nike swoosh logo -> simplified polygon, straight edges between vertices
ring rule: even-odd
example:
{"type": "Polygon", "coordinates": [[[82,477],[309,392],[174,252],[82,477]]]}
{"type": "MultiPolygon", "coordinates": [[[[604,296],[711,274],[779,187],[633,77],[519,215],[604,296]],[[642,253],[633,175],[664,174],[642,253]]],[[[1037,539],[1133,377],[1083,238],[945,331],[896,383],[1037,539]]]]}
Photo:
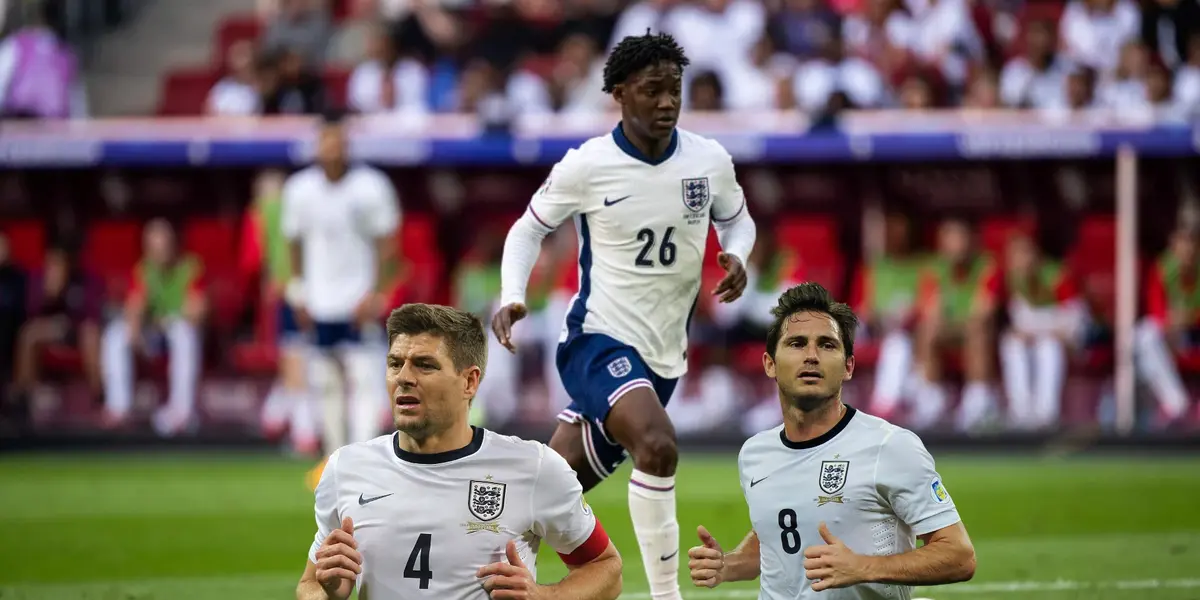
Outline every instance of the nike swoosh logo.
{"type": "Polygon", "coordinates": [[[767,476],[756,480],[752,480],[749,487],[753,487],[764,480],[770,476],[767,476]]]}
{"type": "Polygon", "coordinates": [[[631,195],[628,195],[611,201],[606,197],[604,201],[604,206],[611,206],[619,203],[631,197],[631,195]]]}
{"type": "Polygon", "coordinates": [[[666,561],[670,560],[676,556],[677,556],[678,552],[678,550],[676,550],[676,551],[668,555],[660,556],[660,560],[665,562],[666,561]]]}
{"type": "Polygon", "coordinates": [[[362,506],[373,502],[393,495],[393,493],[390,493],[379,496],[367,498],[361,493],[358,502],[361,507],[362,506]]]}

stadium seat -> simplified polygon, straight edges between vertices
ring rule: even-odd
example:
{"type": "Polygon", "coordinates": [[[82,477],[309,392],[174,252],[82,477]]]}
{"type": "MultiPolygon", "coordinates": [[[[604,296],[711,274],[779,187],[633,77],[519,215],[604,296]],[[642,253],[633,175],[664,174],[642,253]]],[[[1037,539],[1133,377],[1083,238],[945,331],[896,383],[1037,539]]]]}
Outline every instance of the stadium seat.
{"type": "Polygon", "coordinates": [[[1085,218],[1079,227],[1076,244],[1068,256],[1068,266],[1079,280],[1084,295],[1099,313],[1098,317],[1111,319],[1115,305],[1116,219],[1111,216],[1093,216],[1085,218]]]}
{"type": "Polygon", "coordinates": [[[105,282],[108,297],[115,300],[123,297],[128,288],[132,270],[139,260],[141,253],[141,237],[142,225],[135,221],[125,220],[98,221],[90,226],[86,236],[83,255],[85,267],[90,269],[105,282]]]}
{"type": "Polygon", "coordinates": [[[440,249],[437,230],[438,224],[436,217],[425,213],[409,213],[404,215],[398,241],[402,267],[402,281],[398,284],[393,300],[395,305],[407,302],[445,302],[448,298],[448,292],[445,262],[440,249]]]}
{"type": "Polygon", "coordinates": [[[983,250],[991,254],[999,260],[1003,260],[1007,240],[1013,235],[1019,233],[1032,234],[1036,233],[1036,220],[1029,217],[994,217],[983,220],[980,227],[980,239],[983,250]]]}
{"type": "Polygon", "coordinates": [[[163,81],[158,110],[158,114],[164,116],[194,116],[204,114],[208,94],[219,80],[219,72],[209,67],[181,69],[170,72],[163,81]]]}
{"type": "Polygon", "coordinates": [[[46,249],[46,235],[45,228],[40,220],[30,219],[26,220],[14,220],[0,226],[0,230],[8,240],[9,251],[10,257],[13,263],[27,270],[35,270],[40,269],[43,263],[46,249]]]}
{"type": "Polygon", "coordinates": [[[214,323],[221,327],[233,326],[239,316],[242,293],[238,270],[240,231],[236,220],[221,218],[194,218],[187,221],[183,233],[183,249],[198,256],[203,261],[205,285],[210,303],[210,312],[214,323]]]}
{"type": "Polygon", "coordinates": [[[225,18],[218,26],[214,46],[214,66],[221,67],[227,63],[229,49],[240,41],[257,41],[262,34],[264,26],[256,13],[244,13],[225,18]]]}
{"type": "Polygon", "coordinates": [[[780,219],[776,229],[777,242],[780,248],[793,250],[799,258],[805,279],[817,282],[829,289],[838,298],[844,297],[843,290],[845,261],[840,248],[839,237],[839,224],[835,218],[821,215],[791,215],[780,219]]]}
{"type": "Polygon", "coordinates": [[[329,102],[335,107],[346,106],[348,95],[348,90],[351,71],[342,67],[326,67],[322,73],[322,80],[326,89],[326,94],[329,102]]]}

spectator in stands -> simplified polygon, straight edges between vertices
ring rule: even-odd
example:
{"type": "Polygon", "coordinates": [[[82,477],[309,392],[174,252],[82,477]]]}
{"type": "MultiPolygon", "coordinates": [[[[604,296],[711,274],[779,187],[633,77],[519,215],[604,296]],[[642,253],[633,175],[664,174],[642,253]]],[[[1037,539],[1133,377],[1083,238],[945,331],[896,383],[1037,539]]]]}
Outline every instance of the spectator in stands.
{"type": "MultiPolygon", "coordinates": [[[[672,35],[684,49],[691,62],[692,72],[711,68],[727,79],[726,69],[744,68],[749,61],[754,47],[763,37],[766,31],[766,9],[760,0],[702,0],[697,2],[679,4],[669,14],[664,24],[665,30],[672,35]]],[[[689,77],[685,72],[685,83],[689,77]]]]}
{"type": "Polygon", "coordinates": [[[828,109],[830,102],[840,91],[856,108],[871,108],[881,106],[887,95],[886,84],[879,70],[871,63],[860,57],[846,55],[843,38],[838,32],[823,47],[820,57],[806,62],[800,66],[793,79],[793,96],[799,107],[809,113],[820,113],[828,109]]]}
{"type": "Polygon", "coordinates": [[[333,30],[327,9],[321,0],[266,0],[264,10],[268,23],[263,42],[264,49],[268,51],[294,51],[299,54],[305,67],[317,68],[324,62],[333,30]]]}
{"type": "Polygon", "coordinates": [[[105,389],[105,424],[109,427],[123,425],[131,415],[135,382],[135,352],[155,356],[165,344],[169,359],[169,390],[167,403],[154,414],[152,425],[160,435],[173,436],[191,425],[194,417],[196,391],[201,362],[200,328],[206,307],[205,295],[202,287],[203,265],[197,257],[180,253],[177,248],[174,230],[165,220],[157,219],[145,225],[143,241],[143,257],[132,273],[132,288],[125,300],[123,313],[108,324],[103,334],[100,357],[105,389]]]}
{"type": "Polygon", "coordinates": [[[626,37],[630,36],[643,35],[648,29],[655,33],[664,32],[668,18],[676,5],[681,4],[681,0],[634,0],[620,13],[608,42],[608,50],[612,49],[619,42],[626,37]]]}
{"type": "Polygon", "coordinates": [[[869,413],[891,421],[904,403],[911,406],[908,422],[915,429],[926,429],[942,416],[940,405],[922,401],[909,392],[914,382],[913,328],[916,322],[916,293],[927,258],[913,253],[911,222],[903,213],[892,213],[886,217],[882,252],[864,262],[855,283],[851,301],[862,325],[856,343],[876,342],[879,349],[869,413]]]}
{"type": "Polygon", "coordinates": [[[954,89],[961,89],[969,74],[970,65],[985,60],[985,50],[983,41],[972,19],[968,0],[927,0],[912,20],[909,47],[921,63],[937,70],[943,79],[954,89]]]}
{"type": "Polygon", "coordinates": [[[465,9],[474,0],[381,0],[380,10],[385,22],[393,28],[397,47],[403,54],[410,55],[427,66],[429,72],[430,104],[437,111],[452,110],[451,106],[459,72],[458,60],[465,42],[465,27],[461,17],[456,11],[465,9]]]}
{"type": "Polygon", "coordinates": [[[579,114],[592,114],[618,108],[611,96],[602,92],[604,59],[599,53],[599,48],[591,37],[583,33],[573,33],[565,37],[547,70],[545,78],[540,74],[528,68],[520,68],[509,78],[506,88],[507,101],[512,105],[520,107],[522,114],[534,114],[557,112],[579,114]]]}
{"type": "Polygon", "coordinates": [[[914,71],[904,78],[900,85],[897,93],[900,107],[907,110],[917,111],[931,109],[942,105],[940,95],[934,84],[932,74],[919,71],[914,71]]]}
{"type": "Polygon", "coordinates": [[[977,249],[971,226],[963,220],[949,219],[941,224],[938,231],[939,256],[924,268],[918,294],[919,318],[915,339],[917,361],[923,372],[918,401],[932,405],[918,409],[940,414],[946,405],[945,392],[942,385],[944,374],[943,359],[947,350],[962,352],[966,383],[955,425],[959,430],[969,431],[984,423],[994,413],[995,403],[991,380],[994,357],[994,317],[1001,285],[1001,276],[992,258],[977,249]]]}
{"type": "Polygon", "coordinates": [[[263,113],[268,115],[291,114],[318,114],[324,112],[327,108],[326,90],[321,79],[310,67],[306,66],[301,55],[297,51],[285,49],[269,58],[262,73],[263,81],[263,113]]]}
{"type": "Polygon", "coordinates": [[[40,277],[31,282],[30,309],[29,319],[22,328],[17,348],[14,379],[16,394],[27,397],[37,383],[41,350],[47,346],[60,345],[76,348],[79,352],[84,377],[94,398],[100,399],[102,391],[99,363],[99,327],[101,292],[97,282],[80,268],[72,252],[65,247],[54,247],[47,252],[44,267],[40,277]]]}
{"type": "Polygon", "coordinates": [[[1130,39],[1121,49],[1118,65],[1111,75],[1098,82],[1096,90],[1096,101],[1101,106],[1114,109],[1125,110],[1150,107],[1145,80],[1150,67],[1150,52],[1138,39],[1130,39]]]}
{"type": "Polygon", "coordinates": [[[39,12],[30,23],[5,38],[0,44],[0,118],[28,118],[45,119],[82,118],[87,116],[87,100],[75,53],[60,36],[63,25],[62,4],[55,1],[40,2],[39,12]]]}
{"type": "Polygon", "coordinates": [[[1141,40],[1158,56],[1168,68],[1173,69],[1187,61],[1192,37],[1200,35],[1200,3],[1196,0],[1154,0],[1141,3],[1142,16],[1141,21],[1141,40]]]}
{"type": "Polygon", "coordinates": [[[980,68],[971,73],[962,103],[965,108],[984,109],[995,109],[1001,107],[999,84],[997,73],[989,68],[980,68]]]}
{"type": "Polygon", "coordinates": [[[1087,67],[1076,67],[1068,76],[1065,83],[1066,91],[1066,109],[1073,111],[1090,109],[1095,106],[1096,71],[1087,67]]]}
{"type": "Polygon", "coordinates": [[[889,74],[893,63],[901,62],[896,57],[906,54],[911,41],[913,24],[910,17],[898,8],[896,0],[865,0],[859,11],[846,17],[842,25],[842,37],[848,54],[865,59],[889,74]]]}
{"type": "Polygon", "coordinates": [[[1200,114],[1200,33],[1195,33],[1189,39],[1187,48],[1186,63],[1179,67],[1175,74],[1173,88],[1173,96],[1179,107],[1186,115],[1194,117],[1200,114]]]}
{"type": "Polygon", "coordinates": [[[841,18],[820,0],[784,0],[782,10],[771,18],[768,29],[772,38],[777,41],[780,49],[802,60],[814,59],[823,55],[829,42],[836,37],[841,37],[841,18]]]}
{"type": "Polygon", "coordinates": [[[1168,248],[1153,266],[1145,289],[1147,314],[1135,331],[1135,354],[1137,373],[1152,391],[1158,402],[1158,425],[1168,425],[1186,418],[1189,396],[1176,367],[1175,354],[1195,351],[1200,345],[1200,285],[1200,231],[1191,226],[1182,226],[1172,234],[1168,248]]]}
{"type": "MultiPolygon", "coordinates": [[[[13,366],[18,336],[26,317],[27,307],[27,282],[25,273],[11,261],[7,236],[0,232],[0,381],[12,381],[13,366]]],[[[0,428],[11,412],[12,419],[22,423],[25,419],[23,409],[27,408],[25,404],[10,403],[8,386],[1,386],[0,391],[0,428]]]]}
{"type": "Polygon", "coordinates": [[[611,37],[617,21],[617,3],[610,0],[569,0],[564,6],[564,18],[560,29],[568,35],[580,34],[587,36],[598,52],[603,49],[611,37]]]}
{"type": "Polygon", "coordinates": [[[348,104],[351,110],[361,113],[392,113],[413,116],[426,114],[428,110],[428,72],[424,66],[412,57],[401,56],[391,31],[387,26],[377,25],[372,30],[369,38],[367,59],[355,68],[349,81],[348,104]]]}
{"type": "Polygon", "coordinates": [[[282,197],[283,173],[268,170],[258,176],[254,200],[243,223],[240,268],[246,281],[261,287],[264,305],[275,311],[274,319],[277,329],[277,341],[279,348],[279,367],[278,380],[272,387],[263,406],[260,422],[267,439],[275,439],[289,430],[291,447],[302,455],[316,455],[320,449],[317,421],[320,410],[308,388],[305,370],[305,349],[300,328],[291,306],[283,299],[287,284],[293,277],[290,249],[282,230],[282,197]]]}
{"type": "Polygon", "coordinates": [[[1023,430],[1035,431],[1055,428],[1058,424],[1062,394],[1067,368],[1067,352],[1081,341],[1087,317],[1085,303],[1074,281],[1060,262],[1044,258],[1034,241],[1028,235],[1021,234],[1011,237],[1006,248],[1005,273],[1005,286],[1008,298],[1008,325],[1001,337],[999,348],[1004,387],[1008,402],[1008,426],[1023,430]]]}
{"type": "Polygon", "coordinates": [[[1121,48],[1128,42],[1138,37],[1141,30],[1141,16],[1137,5],[1130,0],[1070,0],[1059,22],[1059,36],[1067,58],[1074,62],[1093,68],[1104,76],[1116,69],[1120,60],[1121,48]]]}
{"type": "Polygon", "coordinates": [[[247,116],[260,114],[262,99],[260,92],[258,77],[258,59],[253,41],[240,40],[229,47],[225,74],[210,91],[206,104],[206,111],[211,115],[234,116],[247,116]]]}
{"type": "Polygon", "coordinates": [[[1069,64],[1056,51],[1056,35],[1053,23],[1042,20],[1030,22],[1026,29],[1024,54],[1013,58],[1004,66],[1000,81],[1000,95],[1005,105],[1016,108],[1050,108],[1066,106],[1066,80],[1070,72],[1069,64]]]}
{"type": "Polygon", "coordinates": [[[790,107],[795,103],[792,95],[793,75],[798,65],[795,57],[776,51],[776,47],[770,36],[764,35],[751,49],[746,61],[730,61],[725,63],[720,75],[726,85],[725,104],[730,110],[771,110],[790,107]]]}
{"type": "Polygon", "coordinates": [[[687,109],[691,111],[719,111],[725,109],[724,98],[724,87],[721,80],[717,74],[711,71],[705,71],[695,75],[691,79],[687,93],[687,109]]]}

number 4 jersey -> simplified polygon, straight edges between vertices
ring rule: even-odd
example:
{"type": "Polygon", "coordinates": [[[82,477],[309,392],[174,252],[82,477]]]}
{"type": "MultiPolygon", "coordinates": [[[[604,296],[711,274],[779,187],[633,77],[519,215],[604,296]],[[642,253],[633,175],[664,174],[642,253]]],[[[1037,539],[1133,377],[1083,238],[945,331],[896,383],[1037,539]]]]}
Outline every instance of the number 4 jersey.
{"type": "Polygon", "coordinates": [[[593,138],[565,155],[533,197],[528,209],[509,234],[502,269],[502,303],[523,302],[527,278],[537,255],[538,244],[545,235],[573,216],[579,241],[580,288],[565,319],[562,340],[584,333],[602,333],[635,348],[651,369],[662,378],[678,378],[686,372],[687,325],[698,295],[710,226],[715,226],[723,249],[745,261],[754,244],[755,230],[729,154],[717,142],[677,128],[664,155],[656,161],[645,156],[626,138],[620,125],[608,135],[593,138]]]}
{"type": "Polygon", "coordinates": [[[814,592],[805,575],[803,549],[824,544],[818,530],[821,521],[855,553],[867,555],[892,555],[914,550],[917,537],[960,522],[960,517],[922,441],[911,432],[848,406],[844,416],[832,430],[813,440],[796,444],[785,437],[782,425],[752,436],[743,446],[739,456],[739,474],[754,529],[759,538],[761,555],[760,600],[829,600],[890,599],[905,600],[911,597],[911,587],[873,584],[814,592]]]}
{"type": "Polygon", "coordinates": [[[475,573],[482,565],[504,561],[507,541],[515,540],[522,560],[536,578],[535,561],[540,543],[544,540],[569,564],[583,564],[602,554],[609,544],[608,537],[583,498],[581,486],[565,460],[545,445],[476,428],[471,444],[458,450],[436,454],[414,454],[400,449],[397,433],[341,448],[331,455],[316,491],[316,535],[308,559],[316,563],[316,553],[328,535],[348,516],[354,521],[354,537],[365,562],[358,583],[359,597],[374,600],[433,598],[440,600],[486,600],[487,595],[475,573]]]}

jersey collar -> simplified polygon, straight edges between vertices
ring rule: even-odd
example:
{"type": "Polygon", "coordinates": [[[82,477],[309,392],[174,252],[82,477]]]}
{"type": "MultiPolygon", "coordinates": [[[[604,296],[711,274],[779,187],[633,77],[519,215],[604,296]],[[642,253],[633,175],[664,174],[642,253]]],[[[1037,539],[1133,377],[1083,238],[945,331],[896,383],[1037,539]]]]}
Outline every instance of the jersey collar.
{"type": "Polygon", "coordinates": [[[612,132],[612,136],[615,143],[621,150],[629,156],[643,162],[653,166],[661,164],[671,157],[676,151],[678,147],[678,131],[673,129],[667,149],[659,159],[655,160],[647,156],[632,143],[624,133],[620,123],[619,122],[612,132]]]}
{"type": "Polygon", "coordinates": [[[405,451],[399,447],[399,432],[393,434],[393,449],[396,456],[403,461],[418,464],[439,464],[449,462],[470,456],[480,450],[484,439],[484,428],[473,427],[473,436],[471,442],[467,445],[457,449],[439,453],[424,454],[405,451]]]}
{"type": "Polygon", "coordinates": [[[846,404],[846,412],[835,426],[825,433],[813,439],[801,442],[794,442],[788,439],[784,428],[780,430],[780,438],[783,444],[790,449],[799,450],[815,448],[831,440],[846,428],[857,411],[852,407],[846,404]]]}

